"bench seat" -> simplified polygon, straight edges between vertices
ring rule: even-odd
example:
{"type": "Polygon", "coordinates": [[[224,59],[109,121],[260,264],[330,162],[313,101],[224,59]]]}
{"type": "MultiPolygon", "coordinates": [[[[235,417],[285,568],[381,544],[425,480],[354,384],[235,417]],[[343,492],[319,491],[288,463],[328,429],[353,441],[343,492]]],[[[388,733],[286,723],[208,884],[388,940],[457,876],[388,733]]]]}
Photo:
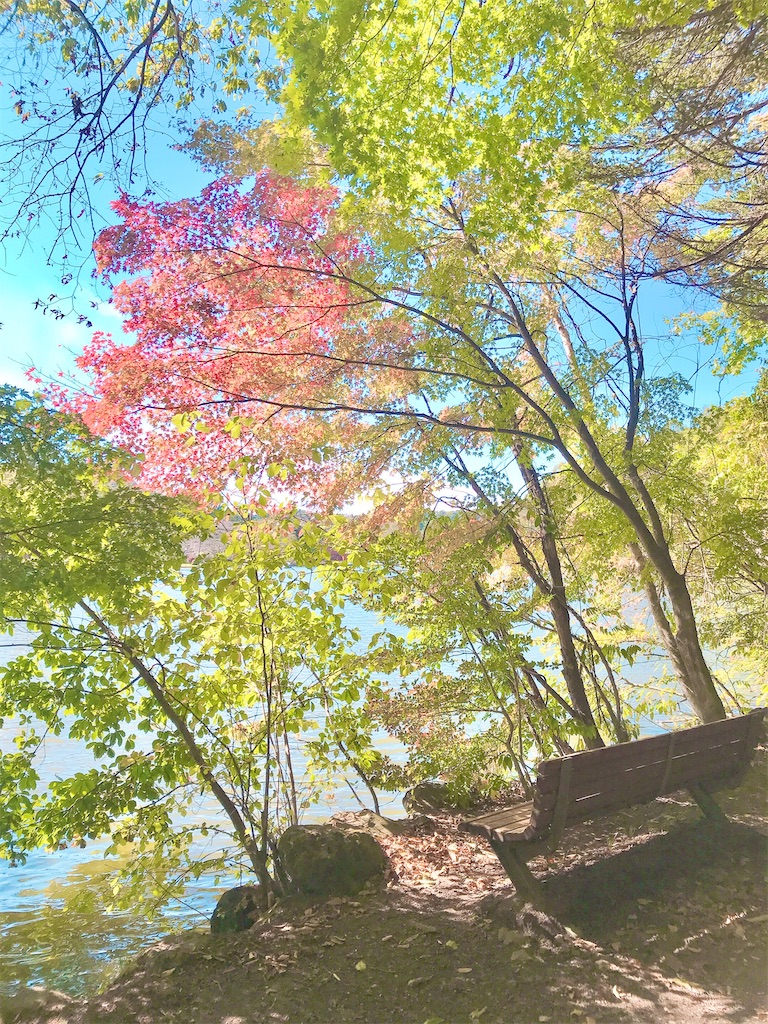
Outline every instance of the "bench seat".
{"type": "Polygon", "coordinates": [[[763,734],[766,709],[761,708],[734,718],[544,761],[539,766],[532,801],[497,810],[462,823],[460,830],[486,837],[518,890],[534,902],[541,902],[541,887],[527,867],[526,861],[557,848],[567,827],[588,819],[600,817],[686,788],[707,817],[721,824],[728,821],[712,796],[712,790],[723,785],[737,785],[746,769],[763,734]]]}

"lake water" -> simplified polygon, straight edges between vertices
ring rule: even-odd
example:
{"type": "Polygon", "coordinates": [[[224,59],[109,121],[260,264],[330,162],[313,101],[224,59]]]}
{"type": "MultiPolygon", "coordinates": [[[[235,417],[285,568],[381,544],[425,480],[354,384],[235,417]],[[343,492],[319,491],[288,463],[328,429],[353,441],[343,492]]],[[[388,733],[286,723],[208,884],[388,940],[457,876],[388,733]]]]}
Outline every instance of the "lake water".
{"type": "MultiPolygon", "coordinates": [[[[119,861],[104,856],[105,842],[51,852],[35,851],[23,866],[13,867],[0,860],[0,994],[9,994],[20,984],[43,984],[75,994],[96,990],[117,968],[121,959],[133,955],[159,937],[181,927],[206,927],[220,892],[245,880],[236,874],[220,875],[218,885],[212,873],[188,885],[182,900],[173,900],[156,919],[142,913],[105,910],[110,898],[109,879],[119,861]]],[[[338,788],[326,801],[313,807],[303,821],[321,820],[340,810],[354,810],[360,807],[346,788],[338,788]]],[[[71,744],[60,740],[60,749],[50,745],[47,756],[53,766],[60,755],[69,772],[78,768],[71,744]]],[[[382,813],[396,817],[404,813],[399,798],[383,796],[382,813]]],[[[213,801],[199,805],[198,816],[210,822],[220,815],[213,801]]]]}

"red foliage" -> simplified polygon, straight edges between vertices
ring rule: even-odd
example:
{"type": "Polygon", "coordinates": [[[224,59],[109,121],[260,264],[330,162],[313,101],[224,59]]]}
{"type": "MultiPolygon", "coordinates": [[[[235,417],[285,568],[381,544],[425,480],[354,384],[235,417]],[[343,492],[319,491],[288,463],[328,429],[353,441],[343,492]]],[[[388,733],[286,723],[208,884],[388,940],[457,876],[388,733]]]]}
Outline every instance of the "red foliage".
{"type": "MultiPolygon", "coordinates": [[[[124,328],[135,340],[121,344],[99,332],[77,361],[93,382],[90,394],[58,394],[58,401],[79,412],[95,433],[106,434],[144,458],[142,484],[166,490],[220,488],[244,453],[258,465],[290,459],[300,465],[299,477],[310,490],[315,467],[310,450],[330,442],[340,446],[356,421],[343,411],[323,416],[311,410],[354,404],[353,398],[366,384],[347,355],[381,345],[382,327],[365,326],[367,297],[352,291],[343,268],[360,265],[370,257],[363,242],[335,228],[338,196],[332,188],[311,188],[263,171],[247,193],[226,179],[215,182],[197,199],[164,204],[137,202],[124,196],[113,205],[122,222],[102,232],[95,246],[98,268],[109,283],[116,279],[112,302],[125,318],[124,328]],[[181,435],[171,420],[176,413],[197,411],[192,430],[181,435]],[[232,415],[244,417],[233,431],[232,415]]],[[[335,469],[325,467],[324,487],[332,487],[335,469]]]]}

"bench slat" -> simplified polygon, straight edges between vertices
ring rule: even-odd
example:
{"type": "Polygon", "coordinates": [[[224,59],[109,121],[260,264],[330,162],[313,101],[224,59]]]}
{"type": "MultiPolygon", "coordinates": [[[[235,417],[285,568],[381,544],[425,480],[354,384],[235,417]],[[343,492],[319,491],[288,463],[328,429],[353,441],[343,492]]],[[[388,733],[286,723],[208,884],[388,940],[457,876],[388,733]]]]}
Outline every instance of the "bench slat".
{"type": "MultiPolygon", "coordinates": [[[[663,793],[660,788],[667,771],[667,758],[648,765],[623,767],[606,776],[598,771],[596,765],[584,766],[575,761],[570,788],[570,796],[574,801],[599,792],[612,793],[621,793],[630,789],[638,778],[646,779],[650,791],[655,789],[654,796],[663,795],[684,787],[690,781],[707,781],[712,778],[737,774],[745,763],[743,744],[739,742],[709,750],[680,754],[674,749],[663,793]]],[[[554,808],[558,788],[548,787],[539,797],[536,805],[543,809],[554,808]]]]}
{"type": "MultiPolygon", "coordinates": [[[[631,806],[653,801],[660,795],[659,788],[661,777],[656,780],[641,776],[632,781],[628,781],[623,789],[611,789],[585,796],[575,801],[569,808],[567,819],[569,823],[584,820],[590,817],[631,806]]],[[[664,792],[668,794],[684,788],[690,782],[699,782],[718,781],[724,777],[722,770],[712,771],[708,774],[701,772],[694,772],[689,768],[684,773],[684,778],[677,781],[671,780],[667,785],[664,792]]],[[[736,762],[736,770],[731,775],[737,774],[741,762],[736,762]]]]}
{"type": "Polygon", "coordinates": [[[526,804],[520,804],[474,818],[470,821],[465,821],[460,827],[464,831],[489,838],[498,835],[503,838],[503,842],[508,841],[508,836],[521,836],[530,823],[530,812],[534,806],[532,801],[526,804]]]}
{"type": "Polygon", "coordinates": [[[719,778],[738,774],[751,761],[751,756],[746,757],[742,745],[733,744],[730,749],[720,748],[716,751],[699,751],[679,757],[675,755],[672,759],[666,792],[674,792],[675,788],[682,788],[690,782],[701,781],[705,782],[719,778]]]}
{"type": "MultiPolygon", "coordinates": [[[[648,738],[583,752],[568,756],[581,761],[584,766],[594,764],[596,771],[602,774],[608,771],[632,765],[651,763],[662,759],[666,750],[670,733],[648,738]],[[641,750],[635,748],[641,744],[641,750]]],[[[552,783],[556,786],[559,775],[559,767],[562,757],[541,762],[537,768],[537,786],[544,791],[550,788],[552,783]]]]}
{"type": "Polygon", "coordinates": [[[527,824],[530,820],[531,811],[533,807],[533,802],[527,802],[480,816],[472,820],[472,824],[481,824],[485,827],[493,828],[499,825],[507,825],[511,823],[517,823],[521,821],[527,824]]]}
{"type": "MultiPolygon", "coordinates": [[[[752,724],[749,720],[754,713],[739,718],[651,737],[590,751],[583,752],[569,756],[578,761],[578,771],[580,776],[604,777],[611,772],[634,767],[641,767],[665,760],[671,735],[675,737],[675,757],[701,748],[716,749],[734,744],[743,745],[746,754],[747,740],[752,724]]],[[[537,768],[537,786],[543,794],[556,789],[561,758],[542,762],[537,768]]]]}

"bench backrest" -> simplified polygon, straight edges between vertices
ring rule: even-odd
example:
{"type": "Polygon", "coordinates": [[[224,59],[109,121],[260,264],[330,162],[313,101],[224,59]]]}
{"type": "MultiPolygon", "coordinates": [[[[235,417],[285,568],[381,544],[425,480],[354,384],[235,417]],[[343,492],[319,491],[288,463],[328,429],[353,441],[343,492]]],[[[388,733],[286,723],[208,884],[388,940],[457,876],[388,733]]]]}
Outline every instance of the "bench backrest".
{"type": "Polygon", "coordinates": [[[573,823],[653,800],[692,784],[736,780],[749,764],[755,747],[762,737],[765,709],[758,709],[745,715],[691,728],[545,761],[539,765],[530,825],[527,833],[533,838],[573,823]]]}

